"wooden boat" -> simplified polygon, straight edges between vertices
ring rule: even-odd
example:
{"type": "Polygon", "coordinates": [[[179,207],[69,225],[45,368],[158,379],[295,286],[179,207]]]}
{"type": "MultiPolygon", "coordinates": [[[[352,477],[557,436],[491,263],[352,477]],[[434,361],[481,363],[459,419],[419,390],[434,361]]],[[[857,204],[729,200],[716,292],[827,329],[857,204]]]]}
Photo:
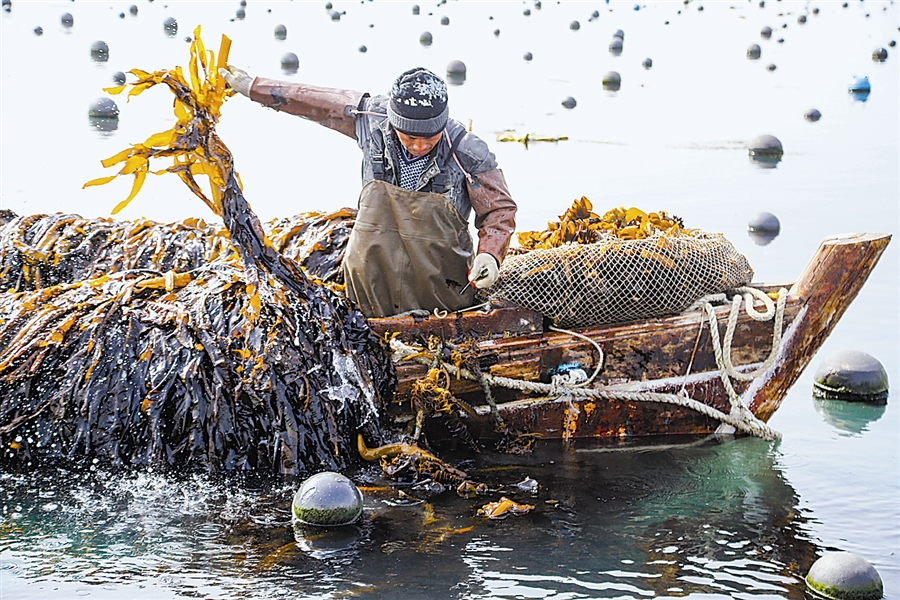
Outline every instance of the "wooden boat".
{"type": "MultiPolygon", "coordinates": [[[[733,409],[713,349],[706,310],[697,310],[650,320],[579,329],[575,332],[598,344],[604,355],[599,372],[591,387],[609,392],[610,398],[588,398],[491,387],[498,414],[509,428],[550,438],[625,438],[635,436],[713,433],[722,424],[716,419],[680,405],[622,399],[635,392],[680,393],[726,414],[733,409]]],[[[752,285],[766,293],[786,289],[781,343],[771,365],[753,381],[732,383],[743,404],[761,423],[769,420],[862,287],[892,237],[888,234],[857,234],[826,239],[795,283],[752,285]]],[[[371,319],[369,324],[378,334],[399,334],[398,339],[413,344],[431,335],[450,341],[476,337],[481,372],[520,381],[549,383],[560,366],[576,364],[589,373],[598,365],[598,352],[588,340],[550,329],[540,314],[515,307],[505,307],[486,312],[466,312],[422,319],[410,317],[371,319]]],[[[738,318],[731,353],[734,365],[753,370],[763,364],[772,349],[773,323],[755,321],[743,312],[738,318]]],[[[455,377],[450,380],[452,394],[475,408],[475,415],[464,419],[470,434],[478,440],[498,437],[494,418],[478,382],[455,377]]],[[[410,420],[410,386],[428,372],[426,364],[405,359],[397,365],[398,389],[390,413],[396,421],[410,420]]],[[[724,328],[732,307],[727,305],[714,308],[718,327],[724,328]]]]}

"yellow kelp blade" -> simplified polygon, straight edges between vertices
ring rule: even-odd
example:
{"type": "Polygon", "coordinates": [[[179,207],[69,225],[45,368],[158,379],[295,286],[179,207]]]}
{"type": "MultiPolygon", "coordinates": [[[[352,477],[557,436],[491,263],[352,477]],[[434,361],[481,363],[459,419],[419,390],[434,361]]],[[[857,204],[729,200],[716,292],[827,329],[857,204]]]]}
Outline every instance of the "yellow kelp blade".
{"type": "Polygon", "coordinates": [[[111,212],[114,215],[124,209],[137,194],[140,190],[147,175],[147,168],[135,172],[135,177],[132,189],[130,195],[124,200],[115,206],[111,212]]]}
{"type": "Polygon", "coordinates": [[[83,185],[83,188],[94,186],[103,185],[117,178],[117,175],[110,176],[104,177],[99,178],[89,181],[83,185]]]}

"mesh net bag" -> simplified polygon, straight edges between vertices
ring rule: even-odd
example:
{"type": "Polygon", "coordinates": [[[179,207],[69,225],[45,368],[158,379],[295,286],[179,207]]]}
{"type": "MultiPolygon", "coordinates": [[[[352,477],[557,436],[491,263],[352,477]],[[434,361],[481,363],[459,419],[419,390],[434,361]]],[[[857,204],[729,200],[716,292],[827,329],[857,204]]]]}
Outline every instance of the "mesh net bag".
{"type": "Polygon", "coordinates": [[[723,292],[750,283],[753,272],[746,258],[722,235],[672,227],[667,231],[644,227],[650,233],[641,239],[620,239],[614,231],[605,231],[595,226],[603,220],[590,212],[595,241],[591,243],[564,243],[558,247],[540,248],[507,257],[502,266],[499,280],[487,291],[491,300],[503,300],[528,309],[537,311],[550,318],[560,327],[579,327],[623,322],[680,313],[704,295],[723,292]]]}

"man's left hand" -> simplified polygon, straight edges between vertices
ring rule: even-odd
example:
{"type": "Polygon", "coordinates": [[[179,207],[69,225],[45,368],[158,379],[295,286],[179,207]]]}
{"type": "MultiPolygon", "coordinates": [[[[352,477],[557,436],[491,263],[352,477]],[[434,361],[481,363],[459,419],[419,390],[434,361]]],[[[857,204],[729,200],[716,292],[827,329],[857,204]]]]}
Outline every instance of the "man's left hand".
{"type": "Polygon", "coordinates": [[[485,289],[491,287],[497,280],[499,276],[499,265],[497,259],[489,253],[478,253],[475,258],[472,267],[469,271],[468,277],[472,285],[480,289],[485,289]]]}

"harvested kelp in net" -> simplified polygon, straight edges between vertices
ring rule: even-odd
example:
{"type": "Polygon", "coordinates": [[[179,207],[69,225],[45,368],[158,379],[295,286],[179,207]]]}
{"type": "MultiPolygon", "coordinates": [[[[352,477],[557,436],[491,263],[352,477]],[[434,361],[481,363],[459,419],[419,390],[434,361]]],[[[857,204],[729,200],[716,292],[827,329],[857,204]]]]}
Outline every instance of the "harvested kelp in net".
{"type": "MultiPolygon", "coordinates": [[[[0,442],[6,459],[28,464],[45,456],[95,457],[117,465],[146,465],[210,470],[258,469],[291,474],[343,468],[357,455],[355,436],[360,432],[375,443],[381,443],[381,405],[394,386],[394,372],[385,352],[357,309],[322,285],[314,284],[294,261],[276,252],[242,194],[230,154],[213,129],[227,90],[216,74],[214,56],[204,50],[197,28],[191,48],[190,84],[178,69],[148,73],[137,70],[130,96],[161,83],[176,95],[175,110],[178,121],[172,131],[159,134],[103,162],[105,166],[124,163],[119,175],[135,175],[131,195],[116,207],[116,212],[134,198],[149,170],[149,159],[171,157],[175,164],[164,171],[177,173],[216,214],[221,216],[237,256],[200,257],[211,262],[181,273],[174,262],[149,269],[123,262],[115,273],[96,275],[100,262],[92,264],[90,277],[51,284],[32,276],[49,268],[50,253],[28,253],[29,290],[0,293],[0,442]],[[201,173],[210,179],[211,197],[205,195],[193,177],[201,173]]],[[[51,224],[32,247],[50,248],[51,224]]],[[[224,36],[218,64],[225,64],[229,44],[224,36]]],[[[71,277],[85,274],[75,266],[64,273],[71,277]]],[[[92,181],[90,185],[110,182],[115,176],[92,181]]]]}
{"type": "Polygon", "coordinates": [[[518,235],[519,242],[527,252],[508,257],[502,265],[498,282],[488,290],[489,298],[503,300],[541,313],[563,327],[591,326],[657,317],[681,312],[705,295],[724,292],[750,283],[753,272],[747,260],[720,234],[684,228],[680,220],[663,212],[646,213],[638,208],[616,208],[601,216],[594,213],[588,198],[582,198],[544,232],[525,232],[518,235]]]}

